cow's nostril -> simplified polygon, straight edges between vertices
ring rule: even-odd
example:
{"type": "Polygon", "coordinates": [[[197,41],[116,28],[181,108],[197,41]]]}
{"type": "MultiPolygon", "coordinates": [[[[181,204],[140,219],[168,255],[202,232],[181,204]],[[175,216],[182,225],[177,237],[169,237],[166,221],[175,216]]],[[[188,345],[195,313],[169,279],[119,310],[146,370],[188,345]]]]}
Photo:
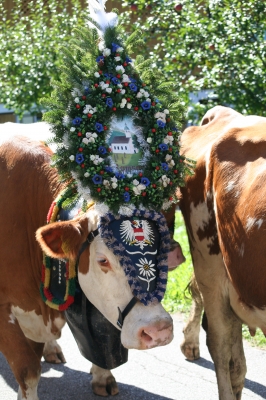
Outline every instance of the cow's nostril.
{"type": "Polygon", "coordinates": [[[141,334],[141,338],[144,339],[145,342],[149,342],[153,340],[152,337],[143,330],[142,330],[141,334]]]}

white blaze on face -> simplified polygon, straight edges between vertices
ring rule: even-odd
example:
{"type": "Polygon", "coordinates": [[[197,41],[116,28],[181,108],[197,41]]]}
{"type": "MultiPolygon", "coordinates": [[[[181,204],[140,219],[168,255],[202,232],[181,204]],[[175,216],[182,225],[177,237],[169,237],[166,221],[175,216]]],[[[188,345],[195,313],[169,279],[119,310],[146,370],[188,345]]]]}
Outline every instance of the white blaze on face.
{"type": "MultiPolygon", "coordinates": [[[[98,235],[90,245],[90,251],[89,270],[87,274],[83,274],[79,270],[78,275],[79,283],[86,296],[91,302],[113,325],[117,327],[118,313],[118,306],[122,312],[133,297],[133,296],[124,271],[117,257],[107,247],[99,235],[98,235]]],[[[166,344],[172,340],[173,336],[172,329],[173,331],[172,318],[163,308],[161,304],[146,306],[138,302],[125,318],[123,326],[121,339],[123,345],[127,348],[145,349],[166,344]]]]}

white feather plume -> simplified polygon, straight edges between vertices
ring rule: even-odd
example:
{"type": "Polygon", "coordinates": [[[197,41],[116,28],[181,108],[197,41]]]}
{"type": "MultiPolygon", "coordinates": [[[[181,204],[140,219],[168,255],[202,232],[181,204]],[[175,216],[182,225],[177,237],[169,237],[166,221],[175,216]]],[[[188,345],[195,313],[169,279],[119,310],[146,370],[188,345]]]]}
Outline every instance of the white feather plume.
{"type": "MultiPolygon", "coordinates": [[[[102,31],[98,33],[102,35],[108,26],[116,26],[118,22],[118,18],[117,14],[113,12],[107,13],[105,10],[105,6],[106,0],[89,0],[88,3],[89,7],[90,17],[100,26],[101,30],[102,31]]],[[[88,25],[94,28],[96,28],[95,27],[90,21],[88,25]]]]}

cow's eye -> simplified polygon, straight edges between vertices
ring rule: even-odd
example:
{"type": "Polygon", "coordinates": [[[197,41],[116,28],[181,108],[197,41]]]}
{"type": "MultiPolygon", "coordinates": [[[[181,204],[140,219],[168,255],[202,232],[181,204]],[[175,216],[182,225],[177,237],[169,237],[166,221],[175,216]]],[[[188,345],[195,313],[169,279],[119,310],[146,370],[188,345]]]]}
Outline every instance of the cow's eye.
{"type": "Polygon", "coordinates": [[[105,272],[105,273],[111,270],[112,270],[111,266],[108,259],[102,255],[97,255],[97,260],[98,264],[103,272],[105,272]]]}

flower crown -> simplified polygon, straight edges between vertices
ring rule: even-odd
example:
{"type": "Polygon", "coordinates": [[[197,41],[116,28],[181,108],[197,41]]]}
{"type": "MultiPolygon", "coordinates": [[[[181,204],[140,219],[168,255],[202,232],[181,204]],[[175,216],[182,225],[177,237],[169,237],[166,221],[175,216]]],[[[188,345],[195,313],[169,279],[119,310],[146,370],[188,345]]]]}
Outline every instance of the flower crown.
{"type": "Polygon", "coordinates": [[[181,186],[189,169],[184,157],[180,155],[180,134],[176,120],[180,120],[180,104],[168,93],[169,89],[154,73],[149,65],[142,69],[146,79],[142,79],[137,67],[128,55],[127,46],[132,40],[123,41],[119,27],[106,25],[102,39],[96,29],[87,27],[76,31],[76,36],[68,48],[63,48],[66,63],[63,67],[62,82],[55,84],[56,88],[48,105],[51,110],[45,114],[45,119],[52,124],[56,140],[59,144],[54,160],[54,164],[61,174],[63,179],[67,179],[71,176],[76,180],[79,192],[84,198],[107,204],[110,210],[117,212],[120,206],[131,204],[135,206],[156,209],[168,209],[176,200],[175,193],[177,186],[181,186]],[[169,97],[168,108],[163,100],[157,99],[156,88],[165,98],[169,97]]]}

